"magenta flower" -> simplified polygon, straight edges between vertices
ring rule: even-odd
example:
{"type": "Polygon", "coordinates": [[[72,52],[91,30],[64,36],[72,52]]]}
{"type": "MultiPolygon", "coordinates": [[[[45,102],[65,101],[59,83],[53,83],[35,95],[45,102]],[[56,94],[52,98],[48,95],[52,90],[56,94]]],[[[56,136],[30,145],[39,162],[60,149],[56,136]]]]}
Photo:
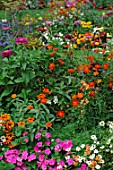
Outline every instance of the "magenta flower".
{"type": "Polygon", "coordinates": [[[2,57],[8,57],[13,54],[15,54],[11,51],[13,50],[6,50],[1,53],[2,57]]]}
{"type": "Polygon", "coordinates": [[[23,160],[27,160],[28,155],[28,151],[26,150],[25,149],[22,153],[22,158],[23,160]]]}
{"type": "Polygon", "coordinates": [[[44,154],[39,154],[39,160],[40,162],[44,161],[44,154]]]}
{"type": "Polygon", "coordinates": [[[19,167],[17,166],[13,169],[16,170],[23,170],[19,167]]]}
{"type": "Polygon", "coordinates": [[[44,149],[44,153],[47,155],[48,155],[52,152],[51,151],[49,148],[45,150],[44,149]]]}
{"type": "Polygon", "coordinates": [[[0,157],[0,160],[4,159],[3,158],[2,154],[0,157]]]}
{"type": "Polygon", "coordinates": [[[37,164],[38,169],[41,165],[41,162],[38,161],[37,164]]]}
{"type": "Polygon", "coordinates": [[[26,138],[24,140],[27,144],[29,140],[30,139],[26,138]]]}
{"type": "Polygon", "coordinates": [[[65,164],[63,160],[62,159],[59,163],[59,165],[63,166],[61,167],[65,166],[65,164]]]}
{"type": "Polygon", "coordinates": [[[74,159],[70,158],[69,159],[68,158],[66,162],[69,164],[67,165],[73,165],[73,160],[74,159]]]}
{"type": "Polygon", "coordinates": [[[60,152],[61,151],[60,146],[58,143],[54,148],[54,150],[60,152]]]}
{"type": "Polygon", "coordinates": [[[23,134],[23,136],[26,136],[28,133],[26,130],[23,134]]]}
{"type": "Polygon", "coordinates": [[[16,44],[27,44],[28,43],[27,39],[22,37],[23,38],[16,38],[16,44]]]}
{"type": "Polygon", "coordinates": [[[10,30],[10,27],[5,27],[1,29],[4,31],[10,30]]]}
{"type": "Polygon", "coordinates": [[[81,164],[83,165],[79,168],[77,169],[80,170],[86,170],[87,167],[86,164],[81,164]]]}
{"type": "Polygon", "coordinates": [[[46,141],[45,144],[49,146],[51,142],[50,141],[46,141]]]}
{"type": "Polygon", "coordinates": [[[50,134],[52,133],[46,132],[45,136],[48,138],[51,138],[52,135],[50,134]]]}
{"type": "Polygon", "coordinates": [[[35,136],[35,139],[39,139],[41,137],[41,133],[37,133],[35,136]]]}
{"type": "Polygon", "coordinates": [[[41,151],[38,147],[39,146],[34,146],[34,151],[38,153],[42,152],[41,151]]]}
{"type": "Polygon", "coordinates": [[[9,162],[13,164],[16,164],[17,156],[16,154],[9,154],[11,155],[7,155],[6,160],[6,162],[9,162]]]}
{"type": "Polygon", "coordinates": [[[48,159],[48,164],[52,166],[56,163],[56,160],[52,158],[49,160],[48,159]]]}
{"type": "Polygon", "coordinates": [[[28,156],[28,162],[30,162],[36,159],[36,156],[33,152],[32,154],[28,156]]]}
{"type": "Polygon", "coordinates": [[[22,165],[22,170],[27,170],[27,167],[24,165],[22,165]]]}
{"type": "Polygon", "coordinates": [[[59,137],[58,139],[57,137],[56,142],[59,143],[60,141],[59,137]]]}
{"type": "Polygon", "coordinates": [[[42,142],[37,142],[37,146],[40,147],[42,147],[42,142]]]}

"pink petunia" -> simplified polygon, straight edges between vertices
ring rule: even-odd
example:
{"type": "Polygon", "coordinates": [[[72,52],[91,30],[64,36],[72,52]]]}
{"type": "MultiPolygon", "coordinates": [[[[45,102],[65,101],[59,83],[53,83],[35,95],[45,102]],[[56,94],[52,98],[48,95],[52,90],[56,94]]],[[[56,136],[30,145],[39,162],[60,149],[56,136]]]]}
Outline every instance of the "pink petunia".
{"type": "Polygon", "coordinates": [[[28,156],[28,162],[30,162],[36,159],[36,156],[33,152],[32,154],[28,156]]]}

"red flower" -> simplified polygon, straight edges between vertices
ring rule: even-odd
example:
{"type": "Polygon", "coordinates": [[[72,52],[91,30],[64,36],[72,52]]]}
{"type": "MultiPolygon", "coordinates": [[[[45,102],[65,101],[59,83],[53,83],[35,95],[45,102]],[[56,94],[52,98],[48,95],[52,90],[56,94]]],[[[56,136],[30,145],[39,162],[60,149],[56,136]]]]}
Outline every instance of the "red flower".
{"type": "Polygon", "coordinates": [[[56,65],[53,63],[52,62],[49,66],[50,71],[51,70],[55,70],[54,69],[56,65]]]}
{"type": "Polygon", "coordinates": [[[95,91],[90,91],[90,96],[94,96],[93,97],[95,96],[95,91]]]}
{"type": "Polygon", "coordinates": [[[57,115],[61,118],[65,116],[65,112],[62,110],[61,110],[57,112],[57,115]]]}
{"type": "Polygon", "coordinates": [[[90,88],[94,88],[95,83],[94,82],[90,82],[88,83],[89,87],[90,88]]]}
{"type": "Polygon", "coordinates": [[[79,101],[77,100],[72,100],[72,104],[75,108],[76,107],[79,105],[79,101]]]}
{"type": "Polygon", "coordinates": [[[103,66],[104,70],[108,70],[109,66],[106,62],[103,66]]]}

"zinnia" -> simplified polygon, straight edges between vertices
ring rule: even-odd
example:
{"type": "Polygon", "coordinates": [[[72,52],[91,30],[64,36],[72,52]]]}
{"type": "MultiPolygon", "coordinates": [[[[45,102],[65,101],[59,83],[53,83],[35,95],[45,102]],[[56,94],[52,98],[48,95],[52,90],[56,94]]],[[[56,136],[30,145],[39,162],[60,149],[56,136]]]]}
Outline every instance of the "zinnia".
{"type": "Polygon", "coordinates": [[[27,44],[28,42],[26,38],[16,38],[16,44],[27,44]]]}
{"type": "Polygon", "coordinates": [[[13,54],[12,50],[6,50],[1,53],[2,57],[8,57],[13,54]]]}

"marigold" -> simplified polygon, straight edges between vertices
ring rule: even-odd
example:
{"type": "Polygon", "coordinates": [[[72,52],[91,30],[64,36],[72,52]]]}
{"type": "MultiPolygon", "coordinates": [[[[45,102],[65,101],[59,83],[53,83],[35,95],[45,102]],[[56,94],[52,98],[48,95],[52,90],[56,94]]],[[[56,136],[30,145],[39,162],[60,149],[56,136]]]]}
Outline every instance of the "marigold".
{"type": "Polygon", "coordinates": [[[6,121],[10,119],[10,115],[6,113],[5,113],[0,116],[0,120],[6,121]]]}
{"type": "Polygon", "coordinates": [[[58,48],[54,48],[55,51],[58,51],[58,48]]]}
{"type": "Polygon", "coordinates": [[[97,71],[93,72],[94,77],[95,76],[98,76],[100,74],[98,73],[100,72],[97,71]]]}
{"type": "Polygon", "coordinates": [[[35,108],[31,105],[30,105],[26,107],[28,108],[26,109],[31,110],[35,108]]]}
{"type": "Polygon", "coordinates": [[[23,120],[22,122],[18,122],[18,126],[25,126],[25,122],[23,120]]]}
{"type": "Polygon", "coordinates": [[[10,121],[7,121],[5,126],[6,126],[7,129],[12,129],[14,126],[14,122],[12,120],[8,120],[10,121]]]}
{"type": "Polygon", "coordinates": [[[53,57],[56,53],[57,52],[52,52],[51,54],[50,52],[50,57],[53,57]]]}
{"type": "Polygon", "coordinates": [[[11,97],[12,98],[14,99],[18,96],[16,94],[12,94],[11,97]]]}
{"type": "Polygon", "coordinates": [[[40,100],[40,103],[45,104],[49,101],[48,100],[47,98],[44,98],[40,100]]]}
{"type": "Polygon", "coordinates": [[[48,66],[50,70],[54,70],[54,69],[56,65],[54,63],[50,63],[52,64],[48,64],[50,65],[48,66]]]}
{"type": "Polygon", "coordinates": [[[31,117],[29,117],[28,116],[27,121],[30,123],[34,122],[35,118],[31,117]]]}
{"type": "Polygon", "coordinates": [[[46,122],[46,126],[49,127],[53,126],[52,125],[52,123],[50,122],[46,122]]]}
{"type": "Polygon", "coordinates": [[[89,88],[94,88],[95,84],[94,82],[89,82],[88,84],[89,88]]]}
{"type": "Polygon", "coordinates": [[[50,51],[53,47],[53,45],[48,45],[47,47],[50,51]]]}
{"type": "Polygon", "coordinates": [[[77,94],[74,94],[72,97],[72,99],[77,99],[77,94]]]}
{"type": "Polygon", "coordinates": [[[93,97],[95,96],[95,91],[90,91],[90,96],[94,96],[93,97]]]}
{"type": "Polygon", "coordinates": [[[70,73],[74,73],[76,71],[73,69],[68,69],[69,74],[70,73]]]}
{"type": "Polygon", "coordinates": [[[79,101],[77,100],[72,100],[72,106],[77,107],[79,105],[79,101]]]}
{"type": "Polygon", "coordinates": [[[63,118],[65,116],[65,112],[62,110],[61,110],[57,112],[58,117],[63,118]]]}

